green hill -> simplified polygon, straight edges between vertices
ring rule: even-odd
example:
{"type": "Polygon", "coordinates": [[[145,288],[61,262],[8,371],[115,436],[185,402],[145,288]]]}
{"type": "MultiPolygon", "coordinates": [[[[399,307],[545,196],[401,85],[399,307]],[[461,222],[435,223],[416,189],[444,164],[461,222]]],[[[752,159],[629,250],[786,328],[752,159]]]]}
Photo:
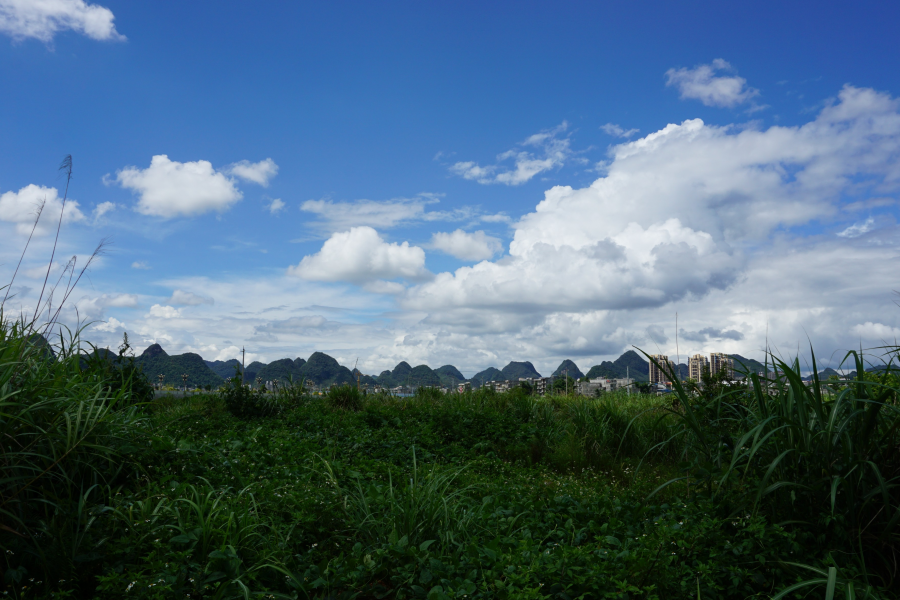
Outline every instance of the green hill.
{"type": "Polygon", "coordinates": [[[473,388],[481,387],[483,383],[494,381],[500,381],[505,379],[501,371],[493,367],[490,367],[476,374],[470,379],[473,388]]]}
{"type": "Polygon", "coordinates": [[[152,384],[159,383],[158,375],[164,375],[163,384],[181,386],[183,382],[182,375],[187,373],[187,386],[204,386],[208,385],[216,387],[223,383],[223,378],[211,370],[200,356],[194,353],[186,353],[181,355],[169,356],[159,344],[153,344],[135,359],[135,364],[141,368],[152,384]]]}
{"type": "Polygon", "coordinates": [[[346,367],[342,366],[333,358],[326,354],[319,352],[314,352],[303,366],[301,370],[303,376],[315,383],[318,386],[326,387],[335,384],[356,383],[356,379],[351,371],[346,367]]]}
{"type": "Polygon", "coordinates": [[[299,358],[292,360],[288,358],[278,360],[274,361],[260,368],[256,373],[256,378],[260,378],[264,381],[273,381],[277,380],[286,382],[292,379],[298,385],[303,378],[303,367],[306,363],[305,359],[299,358]]]}
{"type": "Polygon", "coordinates": [[[516,381],[521,378],[540,378],[541,376],[530,362],[526,361],[520,362],[512,361],[501,370],[502,379],[516,381]]]}
{"type": "Polygon", "coordinates": [[[218,360],[214,361],[204,361],[209,368],[215,373],[224,379],[227,379],[233,377],[235,373],[235,367],[240,368],[240,361],[236,359],[231,359],[227,361],[222,361],[218,360]]]}
{"type": "MultiPolygon", "coordinates": [[[[750,374],[762,372],[766,371],[765,365],[756,360],[746,358],[740,355],[735,354],[733,355],[729,355],[734,361],[734,366],[735,376],[743,376],[747,371],[750,374]]],[[[772,370],[772,366],[770,365],[768,370],[772,370]]]]}
{"type": "Polygon", "coordinates": [[[413,368],[410,372],[408,378],[412,386],[441,386],[441,379],[439,375],[429,367],[426,365],[420,365],[413,368]]]}
{"type": "Polygon", "coordinates": [[[567,374],[570,378],[579,379],[585,377],[585,376],[575,364],[572,360],[565,359],[553,373],[551,377],[555,378],[562,377],[567,374]]]}
{"type": "Polygon", "coordinates": [[[596,365],[591,368],[586,375],[589,378],[623,378],[629,376],[637,381],[649,381],[649,363],[636,352],[630,349],[614,361],[603,361],[600,365],[596,365]]]}
{"type": "Polygon", "coordinates": [[[442,385],[450,387],[455,387],[458,383],[465,382],[466,379],[460,371],[453,365],[445,365],[433,371],[440,377],[442,385]]]}
{"type": "Polygon", "coordinates": [[[259,371],[263,369],[267,365],[259,361],[254,361],[247,365],[244,372],[244,378],[245,382],[250,383],[254,383],[259,371]]]}

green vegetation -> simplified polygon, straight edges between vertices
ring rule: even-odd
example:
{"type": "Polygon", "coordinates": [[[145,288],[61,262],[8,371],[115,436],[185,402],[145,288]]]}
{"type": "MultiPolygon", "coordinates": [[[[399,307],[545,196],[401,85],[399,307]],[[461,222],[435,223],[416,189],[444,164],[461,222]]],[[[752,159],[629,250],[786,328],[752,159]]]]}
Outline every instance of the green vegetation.
{"type": "Polygon", "coordinates": [[[865,373],[854,382],[802,382],[797,364],[776,363],[774,380],[751,376],[751,387],[710,383],[696,394],[677,384],[674,396],[607,394],[595,399],[567,396],[533,397],[521,388],[502,395],[486,390],[450,395],[422,388],[411,398],[361,394],[353,385],[334,388],[324,396],[309,396],[298,382],[266,394],[231,380],[219,394],[138,402],[140,371],[118,368],[118,357],[84,361],[74,338],[54,343],[52,353],[22,324],[3,322],[0,331],[0,423],[4,465],[0,488],[0,540],[4,554],[4,592],[14,598],[580,598],[772,598],[785,591],[787,596],[896,598],[900,469],[896,377],[889,371],[865,373]]]}

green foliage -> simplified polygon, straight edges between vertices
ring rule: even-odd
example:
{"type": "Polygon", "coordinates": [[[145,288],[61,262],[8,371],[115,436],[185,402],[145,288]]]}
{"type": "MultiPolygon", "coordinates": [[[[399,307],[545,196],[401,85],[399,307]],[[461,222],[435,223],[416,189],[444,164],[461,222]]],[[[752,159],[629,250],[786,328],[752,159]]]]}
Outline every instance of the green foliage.
{"type": "Polygon", "coordinates": [[[92,353],[81,356],[81,365],[85,377],[100,382],[105,382],[112,395],[123,396],[123,401],[117,406],[121,408],[127,404],[150,402],[154,395],[153,387],[141,368],[135,362],[126,332],[116,355],[105,350],[94,348],[92,353]]]}
{"type": "Polygon", "coordinates": [[[263,388],[252,388],[248,385],[242,385],[240,373],[236,369],[235,376],[228,380],[225,386],[220,390],[219,394],[229,412],[238,418],[245,419],[277,415],[285,409],[287,404],[284,399],[272,394],[267,394],[263,388]]]}
{"type": "Polygon", "coordinates": [[[677,381],[674,388],[683,410],[671,412],[681,421],[675,434],[683,459],[684,479],[695,491],[728,507],[732,514],[763,514],[774,522],[790,523],[791,528],[815,537],[844,581],[856,580],[860,586],[897,587],[896,558],[900,552],[900,454],[896,450],[900,441],[900,412],[895,401],[897,391],[889,372],[874,380],[865,375],[863,357],[853,351],[846,356],[857,366],[857,379],[835,391],[816,377],[808,384],[802,380],[798,361],[791,364],[772,356],[772,378],[750,374],[750,388],[717,388],[717,394],[692,395],[677,381]]]}
{"type": "Polygon", "coordinates": [[[561,376],[553,380],[552,388],[554,393],[559,394],[574,394],[576,381],[573,377],[561,376]]]}
{"type": "Polygon", "coordinates": [[[800,597],[807,592],[846,597],[896,597],[897,585],[878,556],[889,556],[897,534],[896,408],[888,374],[868,375],[839,390],[802,383],[796,365],[781,364],[773,381],[753,380],[754,388],[721,387],[713,399],[676,390],[680,403],[672,409],[672,398],[620,393],[588,398],[560,395],[537,397],[520,388],[501,395],[485,388],[457,395],[421,387],[412,398],[359,394],[354,386],[336,387],[323,397],[307,395],[303,385],[290,380],[268,392],[247,389],[235,376],[220,393],[134,404],[126,386],[113,387],[108,370],[85,368],[69,340],[50,354],[14,325],[8,325],[0,344],[1,426],[4,468],[0,481],[4,588],[11,597],[157,598],[696,598],[800,597]]]}
{"type": "Polygon", "coordinates": [[[142,435],[142,421],[134,405],[133,392],[141,392],[126,364],[111,366],[105,359],[89,360],[85,369],[75,335],[66,340],[62,332],[52,354],[30,341],[36,333],[30,324],[5,320],[0,311],[0,450],[3,467],[0,475],[0,542],[5,553],[6,581],[30,588],[34,581],[68,580],[72,589],[92,586],[92,578],[100,572],[106,538],[98,530],[97,522],[104,518],[110,488],[136,474],[136,464],[132,459],[142,435]]]}
{"type": "Polygon", "coordinates": [[[327,393],[325,397],[327,404],[334,409],[357,411],[362,409],[364,400],[363,395],[357,387],[353,385],[343,385],[331,388],[327,393]]]}

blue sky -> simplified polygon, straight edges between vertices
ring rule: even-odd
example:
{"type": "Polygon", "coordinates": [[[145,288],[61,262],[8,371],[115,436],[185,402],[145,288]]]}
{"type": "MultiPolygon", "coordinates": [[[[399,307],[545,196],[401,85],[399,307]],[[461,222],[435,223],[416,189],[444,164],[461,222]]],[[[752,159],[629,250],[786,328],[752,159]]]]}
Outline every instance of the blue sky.
{"type": "MultiPolygon", "coordinates": [[[[86,338],[113,346],[126,330],[139,347],[158,341],[170,352],[195,351],[207,358],[230,358],[242,344],[263,361],[322,350],[373,373],[402,361],[457,365],[467,374],[514,360],[531,360],[544,372],[570,357],[584,369],[633,346],[675,355],[675,312],[679,314],[679,355],[720,350],[758,356],[767,340],[787,355],[813,341],[821,354],[893,340],[900,332],[895,296],[900,134],[895,30],[899,9],[889,3],[680,3],[309,3],[152,3],[0,0],[0,136],[4,160],[0,161],[0,275],[8,282],[25,241],[35,201],[57,209],[64,182],[55,169],[64,155],[73,155],[74,173],[61,247],[64,256],[88,254],[101,237],[113,242],[73,295],[65,319],[88,319],[86,338]]],[[[49,254],[49,209],[6,309],[34,306],[49,254]]]]}

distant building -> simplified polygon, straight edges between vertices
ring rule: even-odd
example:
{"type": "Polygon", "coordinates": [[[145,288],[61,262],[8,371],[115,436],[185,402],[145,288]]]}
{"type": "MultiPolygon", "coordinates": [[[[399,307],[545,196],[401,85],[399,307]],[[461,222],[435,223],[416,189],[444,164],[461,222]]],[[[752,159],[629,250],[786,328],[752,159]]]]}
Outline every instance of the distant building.
{"type": "Polygon", "coordinates": [[[457,389],[458,393],[464,393],[468,391],[471,391],[471,382],[463,382],[458,384],[457,389]]]}
{"type": "Polygon", "coordinates": [[[703,374],[709,371],[710,366],[709,361],[704,355],[697,354],[689,358],[689,377],[695,381],[700,382],[703,374]]]}
{"type": "Polygon", "coordinates": [[[732,358],[723,353],[710,353],[710,372],[714,375],[723,370],[727,373],[726,377],[730,380],[734,379],[734,362],[732,358]]]}
{"type": "Polygon", "coordinates": [[[651,384],[665,384],[670,381],[671,377],[668,373],[674,373],[674,368],[672,363],[669,359],[667,355],[650,355],[651,360],[649,366],[649,380],[651,384]],[[660,367],[654,364],[653,360],[659,363],[660,367]]]}
{"type": "Polygon", "coordinates": [[[632,391],[633,385],[635,380],[632,378],[620,378],[616,379],[597,378],[586,381],[575,382],[575,393],[583,396],[594,397],[601,393],[611,392],[620,389],[625,389],[632,391]]]}
{"type": "Polygon", "coordinates": [[[543,377],[539,378],[519,378],[519,385],[526,383],[530,386],[535,394],[540,395],[545,395],[551,388],[551,379],[548,377],[543,377]]]}

